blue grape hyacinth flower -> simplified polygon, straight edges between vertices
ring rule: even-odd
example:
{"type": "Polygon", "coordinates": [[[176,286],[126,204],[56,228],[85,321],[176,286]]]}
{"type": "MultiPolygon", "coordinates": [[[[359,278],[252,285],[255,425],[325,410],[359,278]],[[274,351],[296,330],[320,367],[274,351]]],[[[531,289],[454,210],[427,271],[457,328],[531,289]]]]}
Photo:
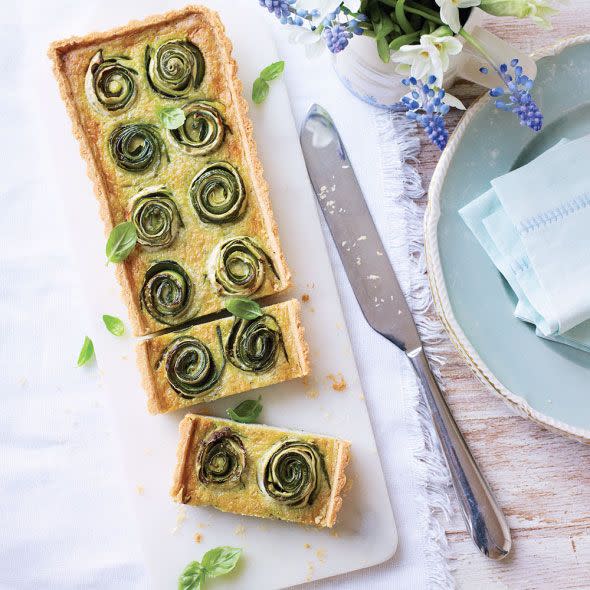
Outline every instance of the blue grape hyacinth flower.
{"type": "Polygon", "coordinates": [[[411,88],[410,94],[402,98],[402,103],[407,109],[406,115],[409,119],[414,120],[424,129],[431,142],[437,146],[441,151],[446,147],[448,140],[448,132],[446,128],[444,118],[451,108],[444,103],[445,89],[435,87],[437,78],[431,75],[425,83],[412,77],[403,80],[403,84],[411,88]]]}
{"type": "Polygon", "coordinates": [[[296,0],[259,0],[260,5],[267,8],[269,12],[273,13],[277,18],[282,19],[286,19],[290,17],[291,10],[290,9],[293,4],[295,4],[296,0]]]}
{"type": "Polygon", "coordinates": [[[352,38],[353,34],[347,26],[338,23],[331,26],[326,26],[323,33],[328,49],[333,53],[338,53],[347,47],[350,38],[352,38]]]}
{"type": "MultiPolygon", "coordinates": [[[[537,132],[541,130],[543,125],[543,116],[531,94],[534,83],[529,77],[525,75],[518,59],[513,59],[510,63],[510,67],[506,64],[501,64],[498,68],[494,68],[504,85],[493,88],[489,93],[492,97],[497,99],[494,104],[498,109],[516,114],[522,126],[526,126],[537,132]]],[[[488,68],[483,67],[479,70],[484,74],[488,74],[488,68]]]]}

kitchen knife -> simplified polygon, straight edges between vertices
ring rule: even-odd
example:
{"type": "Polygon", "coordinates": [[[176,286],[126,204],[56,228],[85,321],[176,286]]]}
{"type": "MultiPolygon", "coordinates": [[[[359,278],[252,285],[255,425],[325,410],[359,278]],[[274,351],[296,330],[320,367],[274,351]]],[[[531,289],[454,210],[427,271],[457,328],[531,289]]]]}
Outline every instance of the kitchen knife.
{"type": "Polygon", "coordinates": [[[477,547],[487,556],[493,559],[500,559],[508,555],[511,548],[510,530],[503,514],[495,500],[466,443],[434,378],[426,357],[410,310],[382,243],[336,127],[326,110],[315,103],[308,113],[301,130],[300,139],[309,175],[320,206],[361,309],[371,327],[405,352],[416,372],[448,465],[467,528],[477,547]]]}

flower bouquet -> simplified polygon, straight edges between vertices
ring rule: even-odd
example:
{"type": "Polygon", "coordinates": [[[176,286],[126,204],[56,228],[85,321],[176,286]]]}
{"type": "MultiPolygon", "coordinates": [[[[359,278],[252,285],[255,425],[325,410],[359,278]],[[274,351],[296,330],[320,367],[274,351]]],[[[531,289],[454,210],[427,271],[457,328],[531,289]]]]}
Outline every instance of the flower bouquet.
{"type": "Polygon", "coordinates": [[[472,8],[476,7],[494,16],[509,16],[531,19],[540,26],[550,27],[550,17],[557,12],[553,2],[562,0],[259,0],[260,5],[276,16],[291,32],[292,40],[305,45],[307,56],[316,56],[326,47],[334,54],[344,51],[356,35],[374,38],[376,51],[383,62],[393,62],[408,91],[401,101],[408,117],[416,121],[425,131],[432,142],[442,150],[446,145],[448,137],[444,118],[451,108],[464,108],[460,101],[446,92],[443,85],[452,61],[463,51],[466,44],[481,58],[480,74],[497,77],[489,93],[498,109],[515,114],[520,124],[538,132],[542,128],[543,117],[531,94],[534,83],[516,57],[507,63],[497,63],[488,47],[464,27],[472,8]]]}

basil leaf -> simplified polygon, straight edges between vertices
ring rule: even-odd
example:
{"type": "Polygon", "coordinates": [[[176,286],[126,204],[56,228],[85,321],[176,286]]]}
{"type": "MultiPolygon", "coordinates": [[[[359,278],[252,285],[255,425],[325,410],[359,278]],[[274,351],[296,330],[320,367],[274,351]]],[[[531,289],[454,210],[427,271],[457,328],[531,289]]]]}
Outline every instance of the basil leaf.
{"type": "Polygon", "coordinates": [[[233,420],[240,423],[255,423],[263,408],[262,404],[260,402],[261,396],[256,400],[251,399],[243,401],[234,408],[229,408],[227,411],[228,416],[233,420]]]}
{"type": "Polygon", "coordinates": [[[206,575],[204,569],[198,561],[193,561],[184,569],[179,578],[178,590],[200,590],[204,581],[206,575]]]}
{"type": "Polygon", "coordinates": [[[278,61],[271,64],[263,69],[260,74],[260,78],[268,82],[269,81],[276,79],[283,73],[285,65],[285,61],[278,61]]]}
{"type": "Polygon", "coordinates": [[[254,82],[252,90],[252,99],[255,104],[260,104],[265,100],[268,95],[269,91],[269,86],[267,82],[261,78],[257,78],[254,82]]]}
{"type": "Polygon", "coordinates": [[[102,317],[104,323],[106,327],[109,332],[116,336],[123,336],[125,329],[124,323],[117,317],[105,314],[102,317]]]}
{"type": "Polygon", "coordinates": [[[165,107],[158,110],[158,116],[160,120],[164,127],[168,129],[173,130],[177,129],[183,125],[186,119],[185,113],[181,108],[175,107],[165,107]]]}
{"type": "Polygon", "coordinates": [[[263,315],[260,305],[256,302],[246,297],[236,297],[229,299],[226,303],[226,309],[233,315],[239,318],[247,320],[255,319],[263,315]]]}
{"type": "Polygon", "coordinates": [[[94,346],[92,340],[86,335],[77,360],[77,366],[80,367],[84,365],[91,360],[94,354],[94,346]]]}
{"type": "Polygon", "coordinates": [[[215,577],[226,574],[232,571],[236,565],[242,553],[242,549],[225,546],[212,549],[205,553],[202,560],[202,568],[208,577],[215,577]]]}
{"type": "Polygon", "coordinates": [[[126,259],[135,247],[137,239],[137,234],[135,226],[132,222],[124,222],[115,226],[112,230],[107,241],[106,248],[106,254],[108,261],[116,263],[121,262],[126,259]]]}

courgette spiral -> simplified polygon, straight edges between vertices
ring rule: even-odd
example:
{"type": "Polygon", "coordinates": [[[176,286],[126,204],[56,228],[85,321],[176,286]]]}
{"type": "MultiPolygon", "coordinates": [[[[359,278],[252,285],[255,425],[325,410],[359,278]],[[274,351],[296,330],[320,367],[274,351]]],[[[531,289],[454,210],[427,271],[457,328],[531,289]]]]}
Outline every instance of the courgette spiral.
{"type": "Polygon", "coordinates": [[[271,498],[288,506],[299,507],[312,504],[319,493],[322,477],[327,478],[323,457],[316,445],[298,440],[287,440],[276,444],[267,454],[259,466],[258,477],[259,488],[271,498]]]}
{"type": "Polygon", "coordinates": [[[218,110],[206,101],[195,101],[182,106],[185,117],[184,123],[176,129],[169,130],[169,134],[173,141],[185,152],[194,156],[203,156],[211,153],[218,149],[223,142],[225,133],[225,125],[222,117],[218,110]]]}
{"type": "Polygon", "coordinates": [[[202,483],[220,485],[224,487],[232,487],[239,483],[246,464],[246,452],[241,438],[227,426],[215,431],[201,442],[196,459],[197,476],[202,483]]]}
{"type": "Polygon", "coordinates": [[[161,162],[162,152],[164,148],[162,140],[155,126],[150,124],[133,123],[119,126],[111,133],[109,140],[110,153],[117,166],[129,172],[144,172],[151,168],[157,169],[161,162]]]}
{"type": "Polygon", "coordinates": [[[208,278],[213,287],[223,295],[238,295],[247,296],[256,292],[264,283],[267,265],[274,271],[273,263],[263,249],[258,245],[254,239],[247,236],[238,236],[221,241],[213,250],[210,256],[208,266],[208,278]]]}
{"type": "Polygon", "coordinates": [[[185,40],[172,40],[164,43],[155,50],[148,45],[145,54],[145,64],[148,81],[153,90],[165,97],[172,98],[184,98],[193,90],[197,89],[203,80],[205,69],[204,57],[198,47],[189,41],[185,40]]]}
{"type": "Polygon", "coordinates": [[[131,58],[123,56],[112,57],[104,59],[102,50],[99,50],[90,60],[85,79],[85,89],[87,98],[92,107],[99,112],[105,110],[111,112],[124,109],[130,106],[137,96],[137,88],[136,79],[138,72],[134,69],[127,66],[124,62],[131,58]]]}
{"type": "Polygon", "coordinates": [[[185,399],[195,399],[202,393],[212,388],[219,381],[225,366],[220,330],[218,326],[217,331],[222,357],[222,361],[217,365],[208,346],[198,339],[191,336],[180,336],[171,342],[166,348],[162,356],[165,361],[165,368],[168,381],[175,392],[185,399]]]}
{"type": "Polygon", "coordinates": [[[282,343],[282,335],[280,327],[274,317],[267,314],[252,320],[235,318],[227,340],[225,349],[228,360],[235,366],[244,371],[259,373],[267,371],[275,366],[282,343]]]}
{"type": "Polygon", "coordinates": [[[148,250],[155,250],[170,246],[175,239],[182,224],[182,220],[177,207],[172,197],[172,192],[161,185],[144,189],[135,195],[130,202],[131,212],[130,217],[136,227],[138,243],[148,250]]]}
{"type": "Polygon", "coordinates": [[[221,224],[236,221],[243,213],[247,205],[245,190],[242,180],[237,170],[227,162],[216,162],[207,165],[199,171],[193,180],[189,189],[189,195],[194,208],[200,220],[206,223],[221,224]]]}
{"type": "Polygon", "coordinates": [[[174,325],[179,321],[189,305],[192,293],[192,282],[181,266],[176,262],[167,260],[159,262],[150,267],[146,273],[140,297],[143,307],[156,320],[167,325],[174,325]]]}

